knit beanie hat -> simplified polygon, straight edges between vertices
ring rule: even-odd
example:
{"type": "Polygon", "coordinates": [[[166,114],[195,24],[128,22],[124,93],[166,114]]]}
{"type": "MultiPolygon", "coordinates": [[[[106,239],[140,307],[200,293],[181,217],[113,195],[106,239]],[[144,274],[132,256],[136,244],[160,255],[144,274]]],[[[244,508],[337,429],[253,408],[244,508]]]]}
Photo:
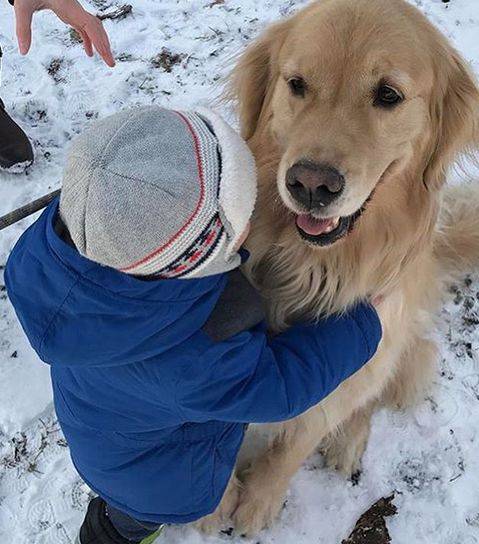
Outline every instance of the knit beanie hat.
{"type": "Polygon", "coordinates": [[[239,266],[241,260],[236,247],[250,220],[256,199],[256,175],[253,157],[246,144],[219,115],[202,108],[194,112],[171,111],[153,105],[120,112],[93,124],[75,140],[70,150],[61,193],[60,214],[78,251],[91,260],[132,275],[168,278],[190,278],[207,276],[231,270],[239,266]]]}

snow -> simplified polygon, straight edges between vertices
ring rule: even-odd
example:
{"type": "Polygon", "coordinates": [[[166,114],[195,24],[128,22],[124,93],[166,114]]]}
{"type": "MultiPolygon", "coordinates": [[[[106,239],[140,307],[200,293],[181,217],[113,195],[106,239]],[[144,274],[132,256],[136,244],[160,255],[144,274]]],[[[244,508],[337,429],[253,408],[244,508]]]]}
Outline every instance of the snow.
{"type": "MultiPolygon", "coordinates": [[[[266,25],[307,2],[288,0],[224,0],[135,0],[132,14],[119,21],[105,21],[119,61],[114,71],[107,68],[99,61],[86,58],[80,45],[74,42],[68,29],[48,12],[36,15],[32,52],[21,58],[15,47],[12,11],[5,1],[0,4],[0,41],[4,51],[2,97],[10,111],[32,138],[36,151],[36,163],[24,176],[0,172],[0,215],[58,187],[68,140],[96,117],[102,117],[127,105],[155,102],[183,109],[198,103],[207,104],[220,93],[221,80],[234,62],[234,55],[266,25]],[[178,55],[170,72],[154,65],[164,64],[163,47],[178,55]]],[[[320,455],[311,458],[294,479],[285,508],[277,525],[250,543],[338,544],[350,534],[358,517],[379,498],[396,491],[397,516],[387,520],[393,544],[479,544],[479,374],[478,370],[479,274],[457,285],[448,296],[437,325],[442,354],[432,393],[419,407],[406,413],[381,412],[375,415],[371,439],[364,461],[364,471],[357,486],[337,474],[323,469],[320,455]]],[[[4,291],[0,286],[0,543],[60,544],[73,542],[89,497],[89,491],[76,475],[54,418],[48,368],[39,362],[24,338],[4,291]]],[[[475,0],[413,0],[455,44],[479,74],[479,2],[475,0]]],[[[242,538],[223,535],[206,538],[188,527],[167,529],[164,541],[173,544],[249,543],[242,538]]],[[[26,220],[0,233],[0,285],[8,251],[31,220],[26,220]]],[[[92,0],[91,9],[113,9],[108,0],[92,0]]]]}

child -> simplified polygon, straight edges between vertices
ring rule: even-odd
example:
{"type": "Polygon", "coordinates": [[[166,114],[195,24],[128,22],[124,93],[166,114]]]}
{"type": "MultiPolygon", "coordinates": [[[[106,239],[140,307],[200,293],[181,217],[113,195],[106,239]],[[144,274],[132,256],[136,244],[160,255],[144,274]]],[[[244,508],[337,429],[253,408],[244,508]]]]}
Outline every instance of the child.
{"type": "Polygon", "coordinates": [[[93,125],[72,144],[60,201],[55,201],[21,238],[10,256],[5,275],[8,293],[29,340],[43,361],[50,363],[56,411],[79,474],[99,496],[91,502],[79,535],[80,544],[121,544],[145,542],[164,523],[190,523],[216,510],[233,470],[247,423],[291,419],[319,402],[374,355],[382,332],[376,312],[367,304],[356,306],[349,315],[326,319],[316,324],[299,324],[272,339],[268,338],[261,311],[260,298],[239,272],[241,243],[248,229],[256,194],[255,163],[245,143],[220,117],[208,110],[180,113],[151,106],[122,112],[93,125]]]}

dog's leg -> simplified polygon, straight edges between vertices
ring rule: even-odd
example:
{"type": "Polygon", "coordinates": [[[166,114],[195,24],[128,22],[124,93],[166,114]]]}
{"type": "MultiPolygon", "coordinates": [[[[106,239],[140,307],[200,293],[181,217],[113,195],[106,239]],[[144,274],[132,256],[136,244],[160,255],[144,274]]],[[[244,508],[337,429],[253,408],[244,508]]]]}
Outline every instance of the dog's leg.
{"type": "Polygon", "coordinates": [[[349,477],[361,469],[361,458],[366,448],[370,432],[370,421],[373,414],[378,405],[383,404],[395,409],[403,409],[412,405],[422,398],[424,392],[431,381],[431,377],[437,357],[437,346],[429,339],[417,338],[406,351],[402,354],[394,376],[390,381],[379,401],[372,401],[355,412],[350,419],[342,424],[338,430],[327,437],[321,448],[325,456],[327,465],[341,472],[344,476],[349,477]]]}
{"type": "Polygon", "coordinates": [[[326,460],[326,464],[331,468],[337,470],[346,477],[350,477],[361,470],[361,460],[367,445],[370,433],[372,415],[377,406],[377,402],[373,401],[355,412],[350,419],[343,423],[337,431],[330,434],[322,445],[321,450],[326,460]]]}
{"type": "MultiPolygon", "coordinates": [[[[282,508],[290,480],[299,469],[308,456],[313,453],[326,436],[335,431],[345,421],[352,417],[355,411],[371,402],[379,396],[394,373],[395,354],[385,336],[382,345],[372,361],[343,383],[330,395],[317,406],[300,416],[278,426],[279,430],[268,450],[255,461],[250,469],[240,477],[243,481],[238,508],[233,516],[235,526],[239,531],[249,534],[253,534],[270,525],[282,508]]],[[[401,352],[398,348],[397,359],[401,352]]]]}
{"type": "Polygon", "coordinates": [[[431,382],[437,359],[438,354],[436,345],[432,340],[421,338],[417,338],[402,355],[394,377],[389,383],[382,397],[382,402],[391,408],[401,410],[412,406],[423,399],[424,394],[431,382]]]}
{"type": "MultiPolygon", "coordinates": [[[[344,437],[336,444],[335,449],[342,447],[348,450],[336,456],[335,462],[343,472],[356,468],[369,436],[369,421],[375,402],[386,402],[401,406],[408,403],[422,391],[429,378],[436,351],[433,343],[424,339],[415,339],[411,348],[404,352],[398,351],[396,357],[389,346],[380,349],[374,361],[359,371],[319,405],[297,418],[281,425],[281,430],[266,453],[258,458],[242,478],[243,488],[240,493],[239,505],[233,516],[235,527],[242,533],[253,534],[270,525],[281,510],[290,480],[299,469],[304,461],[318,446],[328,434],[333,433],[346,421],[344,437]]],[[[335,456],[331,449],[331,459],[335,456]]]]}
{"type": "Polygon", "coordinates": [[[219,532],[222,528],[227,529],[232,525],[231,515],[235,509],[238,503],[241,484],[234,473],[230,480],[221,502],[217,509],[211,514],[201,519],[194,524],[197,529],[207,534],[211,534],[219,532]]]}
{"type": "Polygon", "coordinates": [[[277,434],[267,452],[261,455],[241,477],[242,481],[242,488],[239,505],[233,516],[236,530],[242,534],[255,534],[272,523],[282,508],[291,477],[297,472],[306,458],[316,449],[323,434],[322,430],[328,428],[324,412],[321,407],[317,406],[301,416],[280,426],[281,431],[277,434]]]}

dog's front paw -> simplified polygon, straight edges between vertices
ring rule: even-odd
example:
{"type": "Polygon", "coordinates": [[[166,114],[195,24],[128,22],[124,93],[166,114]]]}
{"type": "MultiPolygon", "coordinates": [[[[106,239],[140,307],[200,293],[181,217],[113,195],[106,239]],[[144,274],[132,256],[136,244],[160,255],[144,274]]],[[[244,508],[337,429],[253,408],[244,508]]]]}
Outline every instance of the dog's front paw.
{"type": "Polygon", "coordinates": [[[212,535],[220,532],[225,526],[224,519],[218,508],[215,512],[201,519],[194,523],[195,528],[199,531],[207,535],[212,535]]]}
{"type": "Polygon", "coordinates": [[[283,493],[279,492],[275,492],[268,486],[262,487],[252,479],[244,482],[239,500],[239,504],[233,516],[233,520],[236,532],[242,535],[253,536],[263,529],[271,526],[282,509],[284,502],[283,493]]]}
{"type": "Polygon", "coordinates": [[[238,504],[240,495],[240,487],[241,485],[234,475],[229,483],[221,502],[217,509],[211,514],[195,522],[194,526],[200,531],[206,534],[214,534],[219,532],[222,530],[229,530],[233,523],[231,517],[238,504]]]}
{"type": "Polygon", "coordinates": [[[347,448],[339,447],[342,445],[337,442],[322,450],[327,466],[332,469],[337,471],[345,477],[348,478],[361,471],[362,463],[362,456],[364,452],[365,444],[354,444],[347,448]]]}
{"type": "Polygon", "coordinates": [[[348,478],[361,471],[362,458],[368,443],[370,431],[370,424],[371,410],[358,411],[358,412],[344,424],[341,429],[327,437],[322,446],[321,451],[324,455],[327,466],[338,471],[343,475],[348,478]]]}

